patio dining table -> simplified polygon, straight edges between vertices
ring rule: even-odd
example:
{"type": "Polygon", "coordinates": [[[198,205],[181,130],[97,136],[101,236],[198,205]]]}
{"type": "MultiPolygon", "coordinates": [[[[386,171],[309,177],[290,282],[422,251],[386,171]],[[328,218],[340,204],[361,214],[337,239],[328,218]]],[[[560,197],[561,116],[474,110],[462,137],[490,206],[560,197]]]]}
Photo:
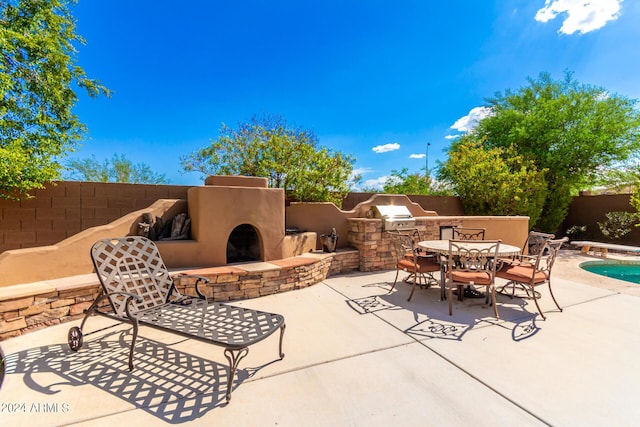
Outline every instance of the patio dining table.
{"type": "MultiPolygon", "coordinates": [[[[438,254],[442,256],[449,256],[449,240],[428,240],[418,242],[418,246],[425,251],[438,254]]],[[[508,244],[500,243],[497,257],[505,257],[503,258],[519,255],[521,251],[520,247],[508,244]]],[[[470,240],[466,241],[457,241],[457,245],[466,249],[474,249],[481,250],[489,248],[489,247],[494,244],[476,240],[470,240]]],[[[445,300],[445,269],[446,263],[442,262],[441,265],[441,282],[440,286],[441,300],[445,300]]],[[[461,294],[458,299],[461,299],[461,294]]]]}

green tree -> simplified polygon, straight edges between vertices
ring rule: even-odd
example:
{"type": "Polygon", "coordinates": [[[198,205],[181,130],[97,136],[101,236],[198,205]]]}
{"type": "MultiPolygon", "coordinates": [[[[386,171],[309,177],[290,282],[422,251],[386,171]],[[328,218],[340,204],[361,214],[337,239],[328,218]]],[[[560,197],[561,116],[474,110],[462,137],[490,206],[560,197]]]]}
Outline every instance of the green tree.
{"type": "MultiPolygon", "coordinates": [[[[630,198],[630,204],[636,211],[636,216],[640,219],[640,166],[636,170],[635,179],[633,185],[633,191],[630,198]]],[[[635,225],[636,227],[640,226],[640,223],[635,225]]]]}
{"type": "Polygon", "coordinates": [[[611,165],[603,166],[597,168],[595,178],[589,185],[585,185],[581,190],[585,189],[598,192],[620,194],[634,191],[637,184],[640,161],[638,154],[634,154],[626,162],[617,162],[611,165]]]}
{"type": "Polygon", "coordinates": [[[123,155],[119,155],[115,154],[111,160],[106,159],[101,163],[93,156],[90,158],[69,160],[66,164],[67,170],[64,177],[71,180],[79,180],[95,182],[143,183],[150,184],[164,184],[169,183],[165,175],[153,172],[149,166],[143,163],[134,164],[123,155]]]}
{"type": "Polygon", "coordinates": [[[85,129],[73,111],[77,97],[72,87],[77,86],[86,90],[90,96],[110,93],[99,82],[88,78],[83,69],[76,64],[76,44],[81,44],[85,41],[75,33],[75,24],[67,0],[5,0],[0,3],[0,197],[15,199],[25,196],[29,190],[43,187],[43,183],[59,178],[62,167],[58,160],[75,147],[85,129]]]}
{"type": "Polygon", "coordinates": [[[546,170],[546,178],[548,187],[542,216],[537,224],[544,231],[555,232],[565,217],[572,197],[579,188],[593,178],[599,167],[604,167],[625,159],[640,147],[640,117],[635,107],[637,101],[609,93],[604,88],[579,84],[570,72],[565,72],[564,80],[553,80],[548,73],[541,73],[538,79],[529,79],[529,85],[518,90],[496,94],[489,102],[493,115],[482,120],[474,131],[480,137],[484,137],[485,147],[512,147],[527,160],[533,161],[539,170],[546,170]]]}
{"type": "Polygon", "coordinates": [[[483,141],[477,139],[475,135],[465,135],[452,144],[447,161],[440,165],[438,173],[440,179],[451,184],[454,192],[460,197],[465,213],[471,215],[525,215],[530,217],[530,223],[535,224],[540,217],[546,194],[546,184],[544,172],[537,169],[534,163],[517,154],[513,148],[496,147],[489,149],[483,147],[483,141]]]}
{"type": "Polygon", "coordinates": [[[331,201],[339,205],[351,186],[349,181],[355,159],[351,156],[319,146],[317,137],[309,130],[289,126],[281,116],[266,116],[259,118],[254,116],[251,120],[245,123],[239,123],[235,129],[223,124],[219,132],[219,137],[208,146],[180,159],[185,172],[197,171],[205,176],[214,174],[225,175],[238,175],[266,177],[271,188],[283,188],[292,199],[300,201],[331,201]]]}
{"type": "Polygon", "coordinates": [[[407,168],[402,168],[400,171],[392,170],[391,175],[384,184],[383,189],[384,193],[397,194],[403,194],[424,195],[432,193],[431,188],[432,181],[430,176],[417,173],[409,173],[407,168]]]}

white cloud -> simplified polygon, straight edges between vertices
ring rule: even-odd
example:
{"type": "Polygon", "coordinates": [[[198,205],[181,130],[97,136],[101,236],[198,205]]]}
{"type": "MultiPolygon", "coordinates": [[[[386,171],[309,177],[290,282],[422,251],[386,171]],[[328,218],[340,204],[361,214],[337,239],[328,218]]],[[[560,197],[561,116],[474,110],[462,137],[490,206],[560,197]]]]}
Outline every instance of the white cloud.
{"type": "Polygon", "coordinates": [[[450,140],[455,139],[461,136],[459,135],[449,135],[445,136],[445,139],[450,140]]]}
{"type": "Polygon", "coordinates": [[[545,23],[556,18],[560,14],[566,14],[562,25],[558,32],[569,35],[578,32],[582,34],[599,29],[605,26],[607,22],[615,20],[620,16],[621,4],[623,0],[546,0],[543,8],[538,10],[535,16],[536,21],[545,23]]]}
{"type": "Polygon", "coordinates": [[[396,143],[388,143],[390,144],[386,144],[373,147],[372,150],[377,153],[383,153],[393,151],[400,149],[400,144],[396,143]]]}
{"type": "Polygon", "coordinates": [[[366,168],[357,168],[352,171],[352,175],[362,175],[373,172],[373,170],[374,169],[365,167],[366,168]]]}
{"type": "Polygon", "coordinates": [[[471,130],[476,127],[481,120],[493,114],[491,108],[485,107],[476,107],[470,110],[469,114],[457,120],[451,127],[451,128],[461,132],[467,132],[471,130]]]}
{"type": "Polygon", "coordinates": [[[420,154],[411,154],[409,157],[413,159],[422,159],[426,157],[426,154],[422,153],[420,154]]]}
{"type": "Polygon", "coordinates": [[[366,188],[370,188],[381,189],[387,181],[390,178],[387,176],[382,176],[375,179],[371,179],[364,181],[364,187],[366,188]]]}

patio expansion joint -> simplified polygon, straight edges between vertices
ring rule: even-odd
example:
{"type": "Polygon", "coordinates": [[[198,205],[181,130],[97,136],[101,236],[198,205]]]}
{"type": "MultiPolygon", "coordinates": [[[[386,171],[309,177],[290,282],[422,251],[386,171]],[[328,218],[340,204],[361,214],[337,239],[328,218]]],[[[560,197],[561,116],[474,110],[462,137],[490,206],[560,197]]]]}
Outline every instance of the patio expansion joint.
{"type": "Polygon", "coordinates": [[[286,374],[300,371],[318,366],[327,365],[336,362],[353,359],[362,356],[370,354],[377,353],[414,344],[411,342],[407,342],[403,343],[375,349],[348,355],[349,356],[338,357],[318,363],[313,363],[282,371],[272,374],[265,375],[263,376],[245,379],[243,382],[250,382],[268,378],[277,377],[286,374]]]}

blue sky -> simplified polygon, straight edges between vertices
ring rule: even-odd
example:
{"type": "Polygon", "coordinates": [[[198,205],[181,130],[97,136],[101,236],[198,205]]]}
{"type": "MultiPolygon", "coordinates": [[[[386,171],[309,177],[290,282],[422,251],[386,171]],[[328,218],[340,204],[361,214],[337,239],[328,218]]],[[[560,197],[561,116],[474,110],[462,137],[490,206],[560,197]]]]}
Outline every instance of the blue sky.
{"type": "Polygon", "coordinates": [[[179,2],[160,0],[81,0],[73,10],[79,34],[88,41],[78,52],[78,64],[113,91],[112,98],[92,99],[82,94],[75,111],[90,130],[75,157],[105,159],[121,153],[135,163],[143,162],[175,184],[200,185],[203,181],[198,173],[181,173],[179,158],[208,145],[217,135],[222,123],[233,126],[255,115],[280,114],[291,124],[314,130],[321,145],[356,156],[356,168],[368,187],[379,185],[395,168],[417,172],[426,165],[427,143],[429,169],[444,159],[452,137],[466,131],[482,112],[485,99],[500,91],[526,86],[528,77],[537,77],[541,71],[560,79],[564,70],[571,70],[578,82],[596,85],[629,98],[640,99],[640,2],[636,0],[463,0],[429,1],[326,0],[303,2],[276,0],[237,0],[232,2],[193,0],[179,2]]]}

